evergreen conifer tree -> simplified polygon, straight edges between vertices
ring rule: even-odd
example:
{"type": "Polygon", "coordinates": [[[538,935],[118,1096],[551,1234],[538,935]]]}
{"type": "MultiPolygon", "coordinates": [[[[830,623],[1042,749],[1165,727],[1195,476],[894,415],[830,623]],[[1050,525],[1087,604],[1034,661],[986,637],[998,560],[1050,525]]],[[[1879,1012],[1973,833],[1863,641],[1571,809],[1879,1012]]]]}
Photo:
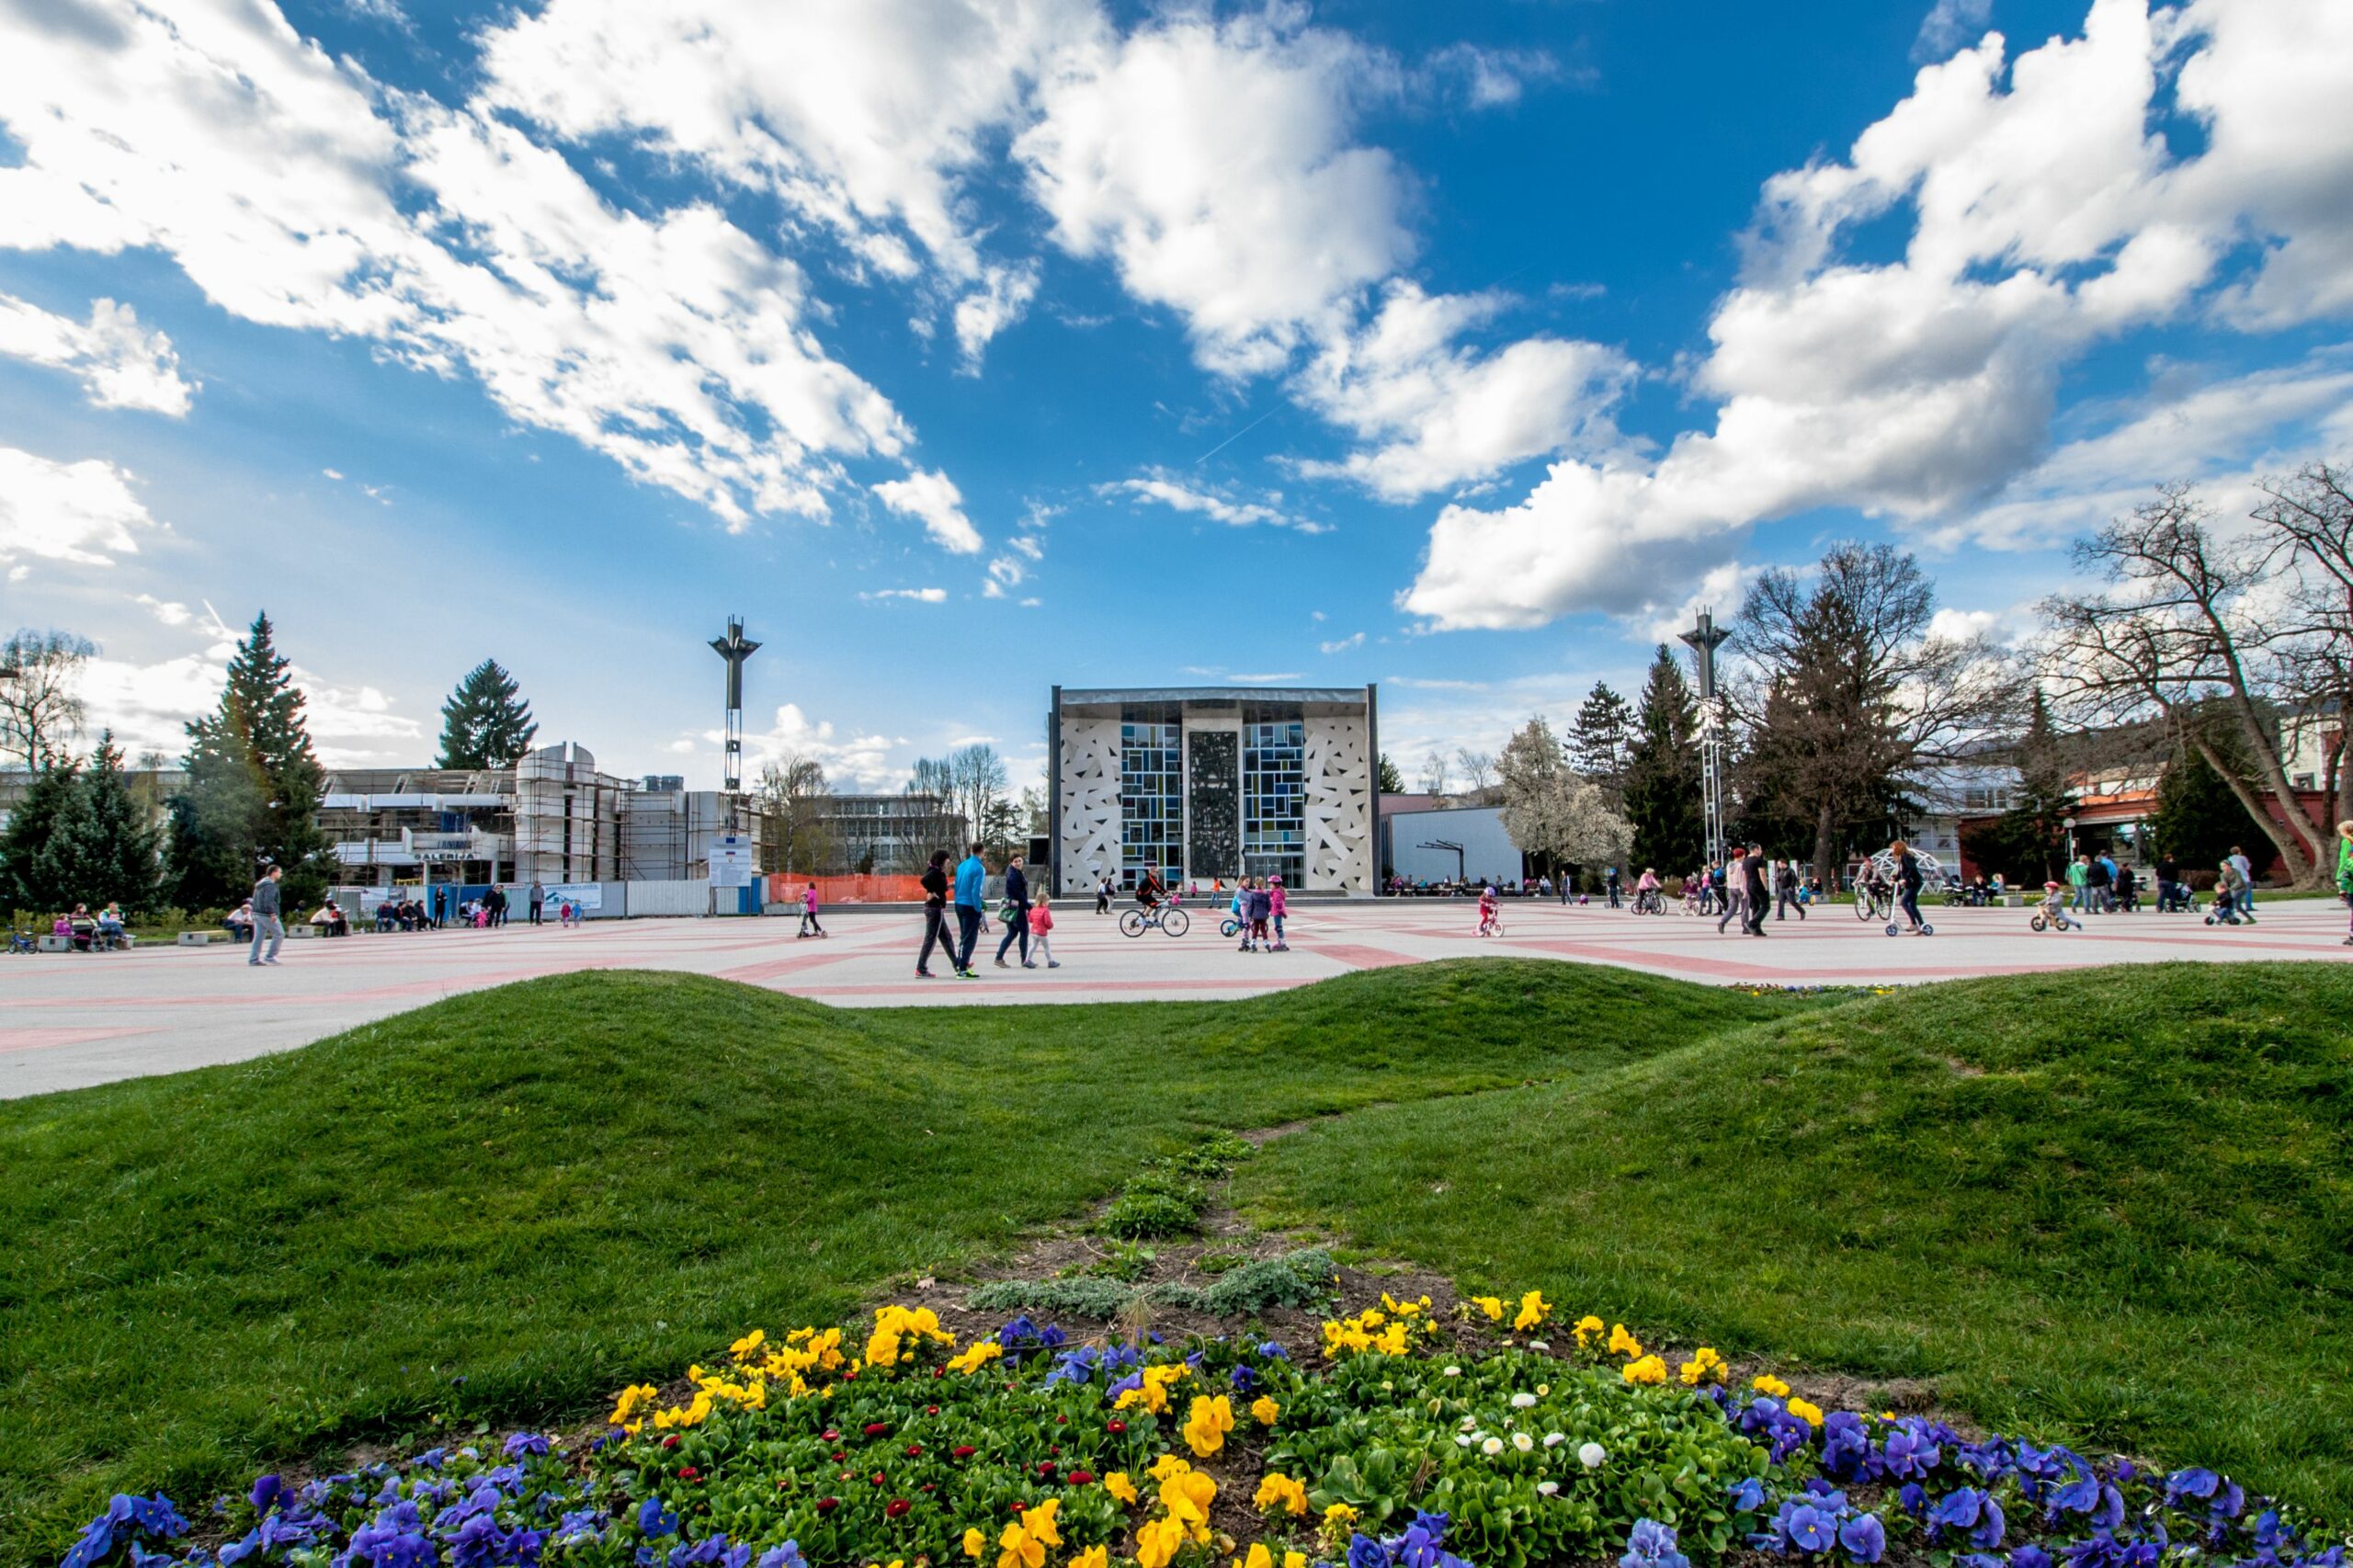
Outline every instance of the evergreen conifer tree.
{"type": "Polygon", "coordinates": [[[123,757],[109,731],[104,732],[81,780],[80,795],[86,803],[87,842],[82,853],[86,881],[83,895],[95,909],[106,903],[119,903],[129,912],[144,913],[158,907],[162,892],[161,838],[149,806],[133,794],[125,772],[123,757]]]}
{"type": "Polygon", "coordinates": [[[2075,804],[2065,745],[2056,732],[2040,687],[2031,694],[2029,727],[2012,754],[2020,778],[2006,811],[1992,822],[1964,831],[1962,847],[1971,859],[2013,881],[2031,884],[2063,879],[2068,820],[2075,804]]]}
{"type": "MultiPolygon", "coordinates": [[[[2261,831],[2224,778],[2207,762],[2199,746],[2187,745],[2168,763],[2159,779],[2155,804],[2146,823],[2150,860],[2164,853],[2178,860],[2185,876],[2191,870],[2214,871],[2234,846],[2251,847],[2250,858],[2260,866],[2270,858],[2261,831]]],[[[2232,746],[2222,748],[2226,757],[2235,757],[2242,748],[2232,746]]]]}
{"type": "Polygon", "coordinates": [[[5,835],[0,835],[0,890],[5,890],[15,908],[45,914],[69,910],[74,897],[69,885],[59,881],[59,863],[51,850],[59,833],[76,812],[81,785],[77,762],[51,756],[48,765],[35,773],[23,798],[13,811],[5,835]]]}
{"type": "Polygon", "coordinates": [[[285,904],[290,910],[320,898],[335,867],[315,817],[325,778],[306,733],[303,694],[291,683],[289,662],[276,652],[272,625],[264,612],[233,654],[220,707],[214,713],[189,722],[186,785],[173,801],[173,857],[178,902],[190,908],[232,904],[243,898],[266,864],[285,869],[285,904]]]}
{"type": "Polygon", "coordinates": [[[513,676],[494,660],[486,659],[464,676],[442,708],[444,723],[438,766],[444,768],[484,769],[508,767],[529,750],[538,728],[513,676]]]}
{"type": "Polygon", "coordinates": [[[1697,703],[1689,686],[1669,649],[1659,644],[1643,691],[1625,770],[1625,814],[1635,834],[1631,865],[1654,867],[1663,877],[1697,869],[1705,852],[1700,795],[1700,771],[1696,742],[1697,703]]]}
{"type": "Polygon", "coordinates": [[[1634,710],[1608,684],[1597,682],[1580,708],[1569,735],[1566,747],[1572,766],[1581,775],[1614,796],[1622,790],[1628,753],[1636,730],[1634,710]]]}

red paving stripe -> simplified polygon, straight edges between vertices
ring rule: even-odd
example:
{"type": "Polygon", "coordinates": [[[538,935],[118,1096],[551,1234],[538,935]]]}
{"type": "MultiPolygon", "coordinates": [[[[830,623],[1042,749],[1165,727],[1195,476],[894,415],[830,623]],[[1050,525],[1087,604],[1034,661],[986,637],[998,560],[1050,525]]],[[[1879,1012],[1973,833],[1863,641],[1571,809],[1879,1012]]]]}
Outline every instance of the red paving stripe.
{"type": "Polygon", "coordinates": [[[0,1055],[37,1051],[157,1032],[153,1028],[137,1027],[54,1028],[0,1028],[0,1055]]]}
{"type": "Polygon", "coordinates": [[[983,991],[970,983],[956,983],[944,977],[938,983],[910,982],[853,985],[787,987],[790,994],[811,999],[837,995],[904,995],[911,1000],[936,1001],[953,1006],[960,997],[999,997],[1040,991],[1072,994],[1078,999],[1114,993],[1163,992],[1245,989],[1259,992],[1285,989],[1312,983],[1331,976],[1289,976],[1266,980],[1207,979],[1105,981],[1063,980],[1028,980],[983,991]]]}
{"type": "Polygon", "coordinates": [[[1807,977],[1795,971],[1726,960],[1702,960],[1680,955],[1592,943],[1506,939],[1506,949],[1531,949],[1583,961],[1618,964],[1637,969],[1665,969],[1715,978],[1782,983],[1804,983],[1807,977]]]}
{"type": "Polygon", "coordinates": [[[870,949],[847,949],[835,951],[801,953],[786,958],[712,972],[713,978],[762,986],[803,971],[820,968],[872,955],[870,949]]]}
{"type": "Polygon", "coordinates": [[[1391,949],[1358,944],[1308,942],[1294,945],[1298,951],[1329,959],[1358,971],[1404,965],[1429,960],[1400,953],[1391,949]]]}

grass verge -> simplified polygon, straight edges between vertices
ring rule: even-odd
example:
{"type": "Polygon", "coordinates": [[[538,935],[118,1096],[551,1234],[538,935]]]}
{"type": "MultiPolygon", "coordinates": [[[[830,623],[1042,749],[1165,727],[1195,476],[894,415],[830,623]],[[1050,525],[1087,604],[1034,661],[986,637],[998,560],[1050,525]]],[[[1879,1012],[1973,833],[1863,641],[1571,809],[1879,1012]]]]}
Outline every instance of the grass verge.
{"type": "Polygon", "coordinates": [[[1615,1072],[1497,1093],[1372,1109],[1282,1139],[1236,1174],[1234,1197],[1270,1221],[1314,1221],[1385,1255],[1409,1256],[1480,1288],[1542,1287],[1565,1314],[1595,1310],[1689,1342],[1876,1379],[1929,1379],[1945,1407],[1999,1428],[2217,1468],[2346,1523],[2353,1513],[2353,971],[2338,965],[2180,965],[1935,985],[1712,1037],[1615,1072]]]}
{"type": "Polygon", "coordinates": [[[584,1418],[625,1381],[671,1375],[756,1323],[829,1322],[895,1275],[947,1270],[1102,1199],[1152,1156],[1179,1156],[1211,1132],[1616,1068],[1677,1042],[1818,1006],[1557,963],[1485,960],[1400,968],[1239,1003],[846,1012],[704,977],[615,971],[560,977],[456,998],[291,1052],[198,1072],[0,1104],[0,1563],[51,1562],[111,1490],[162,1487],[189,1504],[276,1464],[424,1426],[584,1418]]]}

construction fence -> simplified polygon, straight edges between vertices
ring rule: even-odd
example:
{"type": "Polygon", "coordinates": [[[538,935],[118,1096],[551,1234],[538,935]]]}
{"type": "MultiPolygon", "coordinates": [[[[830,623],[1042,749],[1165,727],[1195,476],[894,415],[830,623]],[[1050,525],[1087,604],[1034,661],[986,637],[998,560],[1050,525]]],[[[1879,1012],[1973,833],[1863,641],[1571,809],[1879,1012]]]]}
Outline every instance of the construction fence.
{"type": "Polygon", "coordinates": [[[776,872],[760,879],[766,885],[766,902],[770,905],[799,905],[809,884],[816,885],[820,903],[826,905],[888,903],[921,903],[926,896],[917,876],[873,874],[806,875],[776,872]]]}

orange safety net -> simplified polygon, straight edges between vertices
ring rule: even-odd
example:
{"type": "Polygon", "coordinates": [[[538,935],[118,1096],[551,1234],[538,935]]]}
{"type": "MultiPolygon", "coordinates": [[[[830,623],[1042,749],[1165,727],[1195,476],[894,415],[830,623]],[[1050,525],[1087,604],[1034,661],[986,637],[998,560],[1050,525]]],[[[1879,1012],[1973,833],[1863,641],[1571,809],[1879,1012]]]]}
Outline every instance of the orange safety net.
{"type": "Polygon", "coordinates": [[[870,903],[919,903],[926,897],[918,877],[910,875],[819,875],[768,874],[766,878],[765,902],[771,903],[798,903],[810,882],[816,884],[821,905],[870,903]]]}

